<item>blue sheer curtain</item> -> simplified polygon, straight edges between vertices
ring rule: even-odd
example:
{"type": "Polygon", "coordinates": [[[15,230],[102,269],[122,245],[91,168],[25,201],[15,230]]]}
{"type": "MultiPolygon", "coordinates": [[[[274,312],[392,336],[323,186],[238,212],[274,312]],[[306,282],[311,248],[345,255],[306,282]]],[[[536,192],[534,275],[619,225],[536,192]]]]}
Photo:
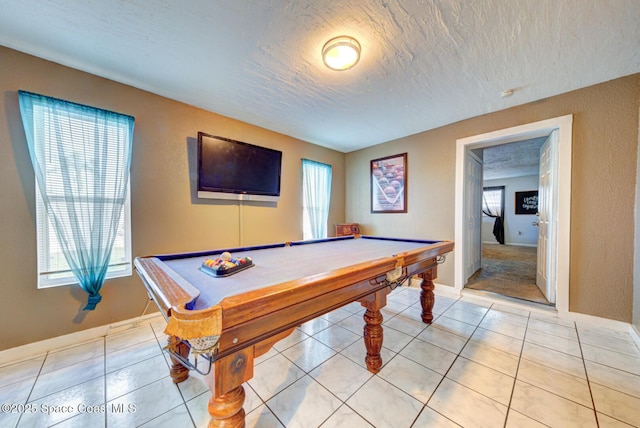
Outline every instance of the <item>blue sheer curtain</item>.
{"type": "Polygon", "coordinates": [[[133,117],[23,91],[19,91],[20,108],[31,160],[49,221],[55,232],[65,258],[80,286],[89,296],[84,310],[93,310],[101,300],[100,290],[105,280],[114,241],[125,201],[130,168],[134,121],[133,117]]]}
{"type": "Polygon", "coordinates": [[[304,239],[317,239],[327,237],[327,225],[331,194],[332,166],[326,164],[306,159],[302,159],[303,175],[303,233],[304,239]]]}

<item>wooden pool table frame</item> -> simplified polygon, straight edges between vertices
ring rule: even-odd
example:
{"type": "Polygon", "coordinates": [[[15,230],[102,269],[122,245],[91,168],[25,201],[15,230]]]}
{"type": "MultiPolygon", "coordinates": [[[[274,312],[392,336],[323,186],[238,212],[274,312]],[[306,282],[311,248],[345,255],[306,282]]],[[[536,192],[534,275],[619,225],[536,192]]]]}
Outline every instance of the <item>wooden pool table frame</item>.
{"type": "MultiPolygon", "coordinates": [[[[417,275],[423,278],[421,289],[422,321],[429,324],[433,320],[432,309],[434,304],[433,281],[437,275],[437,267],[446,253],[453,251],[454,243],[450,241],[441,241],[434,243],[426,242],[424,247],[338,269],[227,297],[211,308],[194,311],[185,310],[185,305],[193,298],[165,271],[165,264],[157,257],[140,257],[135,260],[136,269],[150,296],[156,303],[167,319],[178,310],[181,315],[204,317],[219,317],[222,327],[212,373],[204,377],[212,394],[208,407],[211,416],[210,427],[243,427],[245,415],[243,408],[245,396],[242,384],[253,377],[254,359],[268,352],[275,343],[292,333],[295,328],[306,322],[357,300],[365,309],[364,342],[367,350],[365,359],[369,372],[376,373],[383,367],[380,352],[383,340],[382,315],[380,311],[386,304],[386,296],[392,289],[386,276],[390,272],[402,272],[400,280],[417,275]]],[[[176,384],[188,378],[188,370],[173,356],[170,376],[176,384]]],[[[190,347],[177,337],[169,336],[169,347],[184,357],[188,357],[190,347]]]]}

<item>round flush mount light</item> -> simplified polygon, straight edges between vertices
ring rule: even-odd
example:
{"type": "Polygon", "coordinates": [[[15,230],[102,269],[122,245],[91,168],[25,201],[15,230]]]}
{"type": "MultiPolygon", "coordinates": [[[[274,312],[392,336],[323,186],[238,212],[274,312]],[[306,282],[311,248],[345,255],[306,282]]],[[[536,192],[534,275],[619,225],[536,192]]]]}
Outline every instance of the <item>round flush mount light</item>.
{"type": "Polygon", "coordinates": [[[361,46],[357,40],[348,36],[339,36],[330,40],[323,46],[322,53],[323,62],[329,69],[341,71],[349,69],[356,65],[360,58],[361,46]]]}

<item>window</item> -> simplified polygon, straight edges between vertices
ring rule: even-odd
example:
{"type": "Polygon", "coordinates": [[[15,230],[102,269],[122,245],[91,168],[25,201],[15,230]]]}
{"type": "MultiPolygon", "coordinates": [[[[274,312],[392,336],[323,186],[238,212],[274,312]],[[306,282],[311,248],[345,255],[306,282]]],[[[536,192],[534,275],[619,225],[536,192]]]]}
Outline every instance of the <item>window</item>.
{"type": "Polygon", "coordinates": [[[504,198],[505,186],[496,186],[492,187],[483,187],[483,194],[482,211],[487,220],[490,218],[494,219],[493,233],[498,243],[503,244],[505,243],[504,234],[504,206],[505,200],[504,198]]]}
{"type": "Polygon", "coordinates": [[[19,91],[22,117],[36,179],[36,220],[38,271],[38,288],[72,284],[79,284],[89,295],[89,303],[85,309],[93,309],[100,300],[99,290],[105,279],[132,275],[129,173],[133,127],[132,117],[27,92],[19,91]]]}
{"type": "Polygon", "coordinates": [[[326,164],[305,159],[302,160],[303,180],[303,239],[318,239],[327,237],[327,225],[331,194],[332,166],[326,164]]]}
{"type": "MultiPolygon", "coordinates": [[[[52,220],[47,215],[42,196],[36,182],[36,220],[38,275],[38,288],[45,288],[63,285],[77,284],[78,282],[69,266],[63,253],[61,245],[56,235],[52,220]]],[[[105,279],[128,276],[132,275],[131,234],[131,223],[129,190],[127,187],[127,194],[114,241],[108,268],[105,279]]],[[[90,204],[91,199],[87,199],[90,204]]]]}
{"type": "Polygon", "coordinates": [[[491,217],[502,216],[504,211],[504,186],[497,186],[493,187],[483,187],[483,202],[482,207],[483,215],[491,217]]]}

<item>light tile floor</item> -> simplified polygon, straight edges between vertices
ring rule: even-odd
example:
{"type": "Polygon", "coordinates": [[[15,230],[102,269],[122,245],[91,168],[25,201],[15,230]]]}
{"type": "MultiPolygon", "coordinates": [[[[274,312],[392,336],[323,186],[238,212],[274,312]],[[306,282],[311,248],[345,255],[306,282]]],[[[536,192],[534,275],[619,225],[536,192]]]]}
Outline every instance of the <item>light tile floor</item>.
{"type": "MultiPolygon", "coordinates": [[[[362,306],[351,304],[301,326],[256,362],[254,377],[245,385],[247,427],[500,427],[617,427],[640,426],[640,351],[629,334],[481,301],[468,297],[455,300],[437,295],[434,313],[438,316],[431,326],[421,323],[417,289],[401,288],[391,294],[384,312],[384,367],[376,376],[365,370],[362,334],[362,306]]],[[[167,342],[162,321],[34,358],[0,367],[0,403],[15,403],[14,407],[0,414],[0,427],[164,427],[206,427],[210,418],[206,410],[209,392],[199,374],[176,386],[168,376],[168,358],[160,349],[167,342]]]]}

